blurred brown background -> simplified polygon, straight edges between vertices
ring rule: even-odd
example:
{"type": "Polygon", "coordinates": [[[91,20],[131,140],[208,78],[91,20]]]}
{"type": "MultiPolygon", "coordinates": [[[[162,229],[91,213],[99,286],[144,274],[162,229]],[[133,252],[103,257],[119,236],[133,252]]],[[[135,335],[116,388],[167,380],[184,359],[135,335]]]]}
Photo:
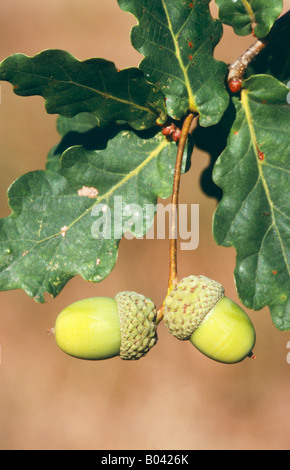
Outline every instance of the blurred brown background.
{"type": "MultiPolygon", "coordinates": [[[[241,364],[230,366],[219,364],[204,357],[188,343],[179,342],[170,336],[162,323],[159,328],[159,343],[143,360],[130,363],[117,358],[102,362],[87,362],[71,358],[60,351],[46,330],[53,325],[58,313],[69,303],[93,295],[114,296],[118,291],[129,289],[151,296],[157,305],[161,304],[167,288],[168,266],[168,242],[160,240],[125,240],[121,242],[118,263],[109,277],[100,285],[92,285],[79,278],[73,279],[55,300],[48,298],[46,304],[37,304],[22,291],[1,292],[0,327],[1,361],[0,368],[0,449],[164,449],[289,449],[289,384],[290,366],[287,362],[287,344],[290,334],[277,331],[271,321],[268,309],[258,312],[247,311],[255,324],[257,335],[256,360],[247,359],[241,364]]],[[[33,55],[46,48],[66,49],[81,60],[91,57],[103,57],[114,61],[119,68],[138,65],[142,57],[130,45],[129,32],[135,21],[132,16],[121,11],[115,0],[2,0],[0,8],[0,60],[15,52],[33,55]]],[[[10,214],[6,199],[7,188],[17,177],[29,171],[44,168],[47,152],[59,140],[55,128],[55,116],[46,115],[41,97],[21,98],[13,94],[11,84],[1,83],[0,130],[0,196],[1,218],[10,214]]],[[[233,280],[236,253],[232,249],[218,247],[212,239],[211,224],[216,202],[201,191],[199,183],[201,173],[209,164],[210,159],[206,153],[195,151],[190,172],[182,178],[181,203],[200,204],[200,244],[197,250],[179,252],[179,277],[200,273],[222,282],[228,296],[238,301],[233,280]]],[[[218,58],[230,63],[253,41],[252,37],[241,38],[234,36],[230,27],[224,27],[225,34],[214,55],[218,58]]],[[[289,9],[290,2],[286,0],[284,10],[289,9]]]]}

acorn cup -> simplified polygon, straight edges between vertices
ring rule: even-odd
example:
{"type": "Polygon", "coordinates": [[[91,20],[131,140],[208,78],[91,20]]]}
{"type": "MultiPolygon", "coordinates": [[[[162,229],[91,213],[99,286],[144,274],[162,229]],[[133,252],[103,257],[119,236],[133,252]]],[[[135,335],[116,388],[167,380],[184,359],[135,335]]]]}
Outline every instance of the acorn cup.
{"type": "Polygon", "coordinates": [[[55,323],[54,332],[56,343],[67,354],[81,359],[96,360],[108,359],[117,356],[125,360],[137,360],[146,355],[157,342],[156,307],[151,300],[140,294],[125,291],[117,294],[115,298],[101,297],[84,299],[76,302],[65,308],[58,316],[55,323]]]}
{"type": "Polygon", "coordinates": [[[180,340],[188,340],[201,352],[208,357],[218,362],[230,364],[240,362],[247,357],[251,357],[256,338],[255,331],[251,321],[245,312],[234,302],[225,296],[223,286],[217,282],[201,275],[197,276],[192,275],[181,280],[165,299],[164,306],[164,321],[171,334],[180,340]]]}

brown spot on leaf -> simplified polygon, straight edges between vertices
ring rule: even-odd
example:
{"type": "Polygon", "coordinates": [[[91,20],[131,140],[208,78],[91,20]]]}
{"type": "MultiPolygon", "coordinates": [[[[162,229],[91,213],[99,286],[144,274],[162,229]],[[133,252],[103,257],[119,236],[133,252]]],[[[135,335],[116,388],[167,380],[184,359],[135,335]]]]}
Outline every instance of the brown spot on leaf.
{"type": "Polygon", "coordinates": [[[258,156],[259,160],[264,161],[265,157],[265,155],[262,151],[258,150],[258,156]]]}

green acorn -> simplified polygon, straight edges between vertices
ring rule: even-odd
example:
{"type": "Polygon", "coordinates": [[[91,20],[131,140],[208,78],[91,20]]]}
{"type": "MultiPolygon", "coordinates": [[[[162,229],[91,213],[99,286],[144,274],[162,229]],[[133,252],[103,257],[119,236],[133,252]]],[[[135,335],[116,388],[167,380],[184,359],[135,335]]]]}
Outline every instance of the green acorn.
{"type": "Polygon", "coordinates": [[[188,340],[205,355],[219,362],[226,363],[238,363],[248,356],[252,356],[252,349],[255,343],[255,330],[248,316],[235,302],[225,297],[223,285],[202,275],[197,276],[193,275],[182,279],[166,298],[164,304],[164,321],[171,334],[180,340],[188,340]]]}
{"type": "Polygon", "coordinates": [[[114,298],[100,297],[84,299],[76,302],[65,308],[58,316],[55,323],[54,332],[56,342],[61,349],[68,354],[77,358],[95,360],[106,359],[117,356],[125,360],[136,360],[146,355],[151,348],[157,343],[156,308],[151,300],[140,294],[125,291],[118,294],[114,298]]]}

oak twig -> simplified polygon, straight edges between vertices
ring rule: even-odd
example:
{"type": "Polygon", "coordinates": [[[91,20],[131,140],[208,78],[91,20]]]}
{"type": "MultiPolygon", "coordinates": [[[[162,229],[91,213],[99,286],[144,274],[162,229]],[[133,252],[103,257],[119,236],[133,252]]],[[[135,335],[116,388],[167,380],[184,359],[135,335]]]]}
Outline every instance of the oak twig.
{"type": "Polygon", "coordinates": [[[283,31],[289,27],[290,11],[287,11],[286,13],[276,20],[271,30],[268,35],[264,38],[258,39],[241,55],[229,66],[228,70],[228,74],[227,81],[230,87],[230,83],[238,82],[242,83],[242,80],[247,68],[257,55],[259,55],[272,40],[283,31]]]}
{"type": "Polygon", "coordinates": [[[229,70],[227,80],[229,82],[232,80],[242,80],[243,77],[246,70],[249,65],[253,60],[266,46],[268,42],[268,39],[258,39],[239,57],[229,66],[229,70]]]}

